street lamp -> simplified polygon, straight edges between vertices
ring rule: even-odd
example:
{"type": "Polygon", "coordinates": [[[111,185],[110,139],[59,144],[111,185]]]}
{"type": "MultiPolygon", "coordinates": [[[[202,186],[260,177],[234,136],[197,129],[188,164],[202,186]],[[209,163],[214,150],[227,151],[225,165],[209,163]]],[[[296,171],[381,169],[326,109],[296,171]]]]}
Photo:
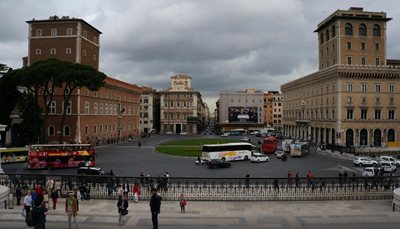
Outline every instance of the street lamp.
{"type": "MultiPolygon", "coordinates": [[[[0,143],[1,141],[1,133],[4,132],[7,126],[5,125],[1,125],[0,123],[0,143]]],[[[4,173],[3,169],[1,167],[1,162],[2,158],[1,157],[1,153],[0,156],[0,174],[4,173]]]]}

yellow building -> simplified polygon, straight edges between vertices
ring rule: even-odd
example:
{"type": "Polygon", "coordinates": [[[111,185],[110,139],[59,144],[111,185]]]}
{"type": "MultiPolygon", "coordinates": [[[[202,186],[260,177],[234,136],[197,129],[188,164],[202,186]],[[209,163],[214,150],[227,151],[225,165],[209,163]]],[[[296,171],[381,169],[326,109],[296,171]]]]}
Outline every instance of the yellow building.
{"type": "Polygon", "coordinates": [[[339,9],[318,25],[317,29],[319,40],[319,71],[290,82],[281,86],[284,100],[283,125],[285,136],[298,139],[309,140],[316,143],[336,144],[350,146],[370,145],[381,146],[387,142],[399,140],[398,134],[400,130],[396,107],[400,107],[400,95],[399,91],[400,67],[393,65],[387,65],[386,56],[386,22],[390,20],[384,12],[367,12],[360,8],[353,7],[346,11],[339,9]]]}

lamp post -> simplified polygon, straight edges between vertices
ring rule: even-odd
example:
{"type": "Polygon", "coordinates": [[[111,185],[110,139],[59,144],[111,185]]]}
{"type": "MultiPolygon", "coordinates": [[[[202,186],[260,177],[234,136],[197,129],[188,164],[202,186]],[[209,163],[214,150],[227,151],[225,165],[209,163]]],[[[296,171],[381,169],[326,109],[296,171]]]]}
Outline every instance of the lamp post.
{"type": "MultiPolygon", "coordinates": [[[[7,126],[5,125],[1,125],[0,123],[0,143],[1,141],[1,133],[4,132],[7,126]]],[[[3,169],[1,167],[1,162],[2,158],[1,158],[0,159],[0,174],[4,173],[3,169]]],[[[1,155],[0,156],[1,157],[1,155]]]]}

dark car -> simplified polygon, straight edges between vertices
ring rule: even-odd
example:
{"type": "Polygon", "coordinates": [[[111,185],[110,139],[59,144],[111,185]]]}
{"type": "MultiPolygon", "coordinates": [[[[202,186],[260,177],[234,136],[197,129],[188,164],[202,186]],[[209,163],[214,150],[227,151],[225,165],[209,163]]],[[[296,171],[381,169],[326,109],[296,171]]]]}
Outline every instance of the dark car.
{"type": "Polygon", "coordinates": [[[96,167],[79,167],[77,172],[79,176],[80,175],[106,175],[106,174],[103,170],[103,169],[96,167]]]}
{"type": "Polygon", "coordinates": [[[224,161],[219,159],[214,159],[207,162],[208,169],[209,168],[229,168],[231,167],[231,163],[229,162],[224,161]]]}

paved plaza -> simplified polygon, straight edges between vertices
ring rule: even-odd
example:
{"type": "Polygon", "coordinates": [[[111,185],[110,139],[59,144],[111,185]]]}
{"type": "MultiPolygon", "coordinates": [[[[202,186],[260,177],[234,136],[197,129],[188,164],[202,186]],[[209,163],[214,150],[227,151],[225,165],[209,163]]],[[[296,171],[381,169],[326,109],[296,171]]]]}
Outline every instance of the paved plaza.
{"type": "MultiPolygon", "coordinates": [[[[400,222],[400,212],[392,212],[391,200],[373,200],[369,201],[308,201],[256,202],[223,202],[189,201],[185,214],[180,213],[180,209],[177,201],[163,201],[159,218],[159,228],[175,229],[179,228],[202,229],[227,228],[231,229],[254,228],[322,228],[326,229],[335,228],[399,228],[400,222]]],[[[92,200],[80,202],[78,219],[80,229],[94,228],[107,229],[118,228],[118,218],[115,200],[92,200]]],[[[143,201],[137,204],[130,202],[129,211],[125,228],[132,228],[143,229],[152,228],[148,201],[143,201]]],[[[17,206],[13,209],[0,210],[0,229],[14,229],[27,228],[21,215],[21,207],[17,206]]],[[[57,210],[50,210],[48,214],[46,228],[51,229],[67,228],[66,216],[63,211],[65,200],[60,198],[57,210]]]]}

